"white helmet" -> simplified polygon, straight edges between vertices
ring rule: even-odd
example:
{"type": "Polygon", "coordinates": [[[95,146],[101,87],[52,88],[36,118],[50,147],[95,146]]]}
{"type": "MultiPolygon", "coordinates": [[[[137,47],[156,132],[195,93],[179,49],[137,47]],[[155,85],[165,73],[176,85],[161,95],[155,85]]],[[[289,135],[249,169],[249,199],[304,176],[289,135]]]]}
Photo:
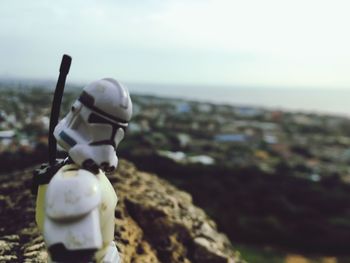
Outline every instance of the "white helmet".
{"type": "Polygon", "coordinates": [[[54,131],[54,135],[59,145],[66,150],[73,161],[84,168],[90,168],[94,170],[101,168],[106,171],[113,171],[117,166],[118,160],[115,151],[118,145],[123,138],[132,114],[132,103],[127,88],[115,80],[110,78],[106,78],[91,83],[84,88],[82,93],[73,105],[70,112],[59,122],[54,131]]]}

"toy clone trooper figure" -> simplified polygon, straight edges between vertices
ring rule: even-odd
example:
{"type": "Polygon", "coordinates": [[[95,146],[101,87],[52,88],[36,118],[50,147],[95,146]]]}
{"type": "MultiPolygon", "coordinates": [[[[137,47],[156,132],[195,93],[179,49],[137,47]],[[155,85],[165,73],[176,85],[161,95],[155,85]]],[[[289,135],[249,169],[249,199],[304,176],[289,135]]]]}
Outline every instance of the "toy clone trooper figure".
{"type": "Polygon", "coordinates": [[[58,124],[54,130],[54,135],[59,146],[67,152],[69,157],[58,165],[54,174],[47,184],[39,183],[37,196],[36,219],[39,228],[42,232],[52,262],[93,262],[114,263],[119,262],[119,255],[114,242],[114,226],[115,222],[114,213],[117,202],[117,196],[106,175],[116,169],[118,162],[116,151],[119,144],[124,137],[127,126],[132,114],[132,104],[127,88],[112,78],[107,78],[93,82],[85,87],[80,96],[74,103],[70,111],[58,124]]]}

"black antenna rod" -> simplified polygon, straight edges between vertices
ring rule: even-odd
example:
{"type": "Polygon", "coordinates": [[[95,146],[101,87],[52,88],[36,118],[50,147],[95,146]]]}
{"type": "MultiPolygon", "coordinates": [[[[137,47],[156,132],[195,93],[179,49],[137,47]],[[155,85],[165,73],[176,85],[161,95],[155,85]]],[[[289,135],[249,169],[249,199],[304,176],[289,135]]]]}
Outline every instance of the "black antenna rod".
{"type": "Polygon", "coordinates": [[[59,72],[60,72],[56,86],[51,111],[49,131],[48,145],[49,149],[49,165],[51,166],[55,164],[57,147],[57,143],[53,133],[56,126],[58,122],[62,98],[65,84],[67,75],[68,75],[71,64],[72,58],[68,55],[64,54],[61,63],[59,72]]]}

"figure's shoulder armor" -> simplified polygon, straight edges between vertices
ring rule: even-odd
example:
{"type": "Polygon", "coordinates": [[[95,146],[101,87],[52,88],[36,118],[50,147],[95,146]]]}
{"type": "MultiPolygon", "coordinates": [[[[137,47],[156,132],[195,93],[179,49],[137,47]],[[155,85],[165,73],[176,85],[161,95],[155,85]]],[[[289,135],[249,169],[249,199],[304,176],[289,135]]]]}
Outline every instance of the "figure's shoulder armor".
{"type": "Polygon", "coordinates": [[[64,165],[53,177],[48,186],[46,194],[46,202],[45,204],[47,217],[57,220],[61,220],[72,219],[83,216],[91,211],[99,205],[101,201],[101,191],[98,180],[94,174],[84,169],[80,169],[73,165],[64,165]]]}
{"type": "Polygon", "coordinates": [[[43,164],[38,168],[34,170],[33,174],[31,190],[32,194],[36,196],[37,195],[39,186],[43,185],[48,184],[52,178],[57,172],[57,171],[65,165],[69,164],[71,162],[69,158],[64,158],[66,159],[56,159],[54,164],[50,165],[49,163],[45,163],[43,164]]]}

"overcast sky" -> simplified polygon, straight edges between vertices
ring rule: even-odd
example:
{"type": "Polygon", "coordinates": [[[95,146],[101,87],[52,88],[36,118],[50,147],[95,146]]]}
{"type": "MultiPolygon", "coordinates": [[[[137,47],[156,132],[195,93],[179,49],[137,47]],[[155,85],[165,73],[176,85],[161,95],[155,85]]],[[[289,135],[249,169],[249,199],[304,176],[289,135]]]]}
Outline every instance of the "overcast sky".
{"type": "Polygon", "coordinates": [[[287,87],[291,86],[314,87],[343,87],[350,88],[350,1],[332,0],[187,0],[95,0],[56,1],[42,0],[29,1],[23,0],[0,0],[0,76],[14,76],[56,79],[62,53],[67,53],[74,57],[69,80],[88,81],[107,76],[116,78],[126,82],[145,82],[152,83],[226,85],[287,87]]]}

